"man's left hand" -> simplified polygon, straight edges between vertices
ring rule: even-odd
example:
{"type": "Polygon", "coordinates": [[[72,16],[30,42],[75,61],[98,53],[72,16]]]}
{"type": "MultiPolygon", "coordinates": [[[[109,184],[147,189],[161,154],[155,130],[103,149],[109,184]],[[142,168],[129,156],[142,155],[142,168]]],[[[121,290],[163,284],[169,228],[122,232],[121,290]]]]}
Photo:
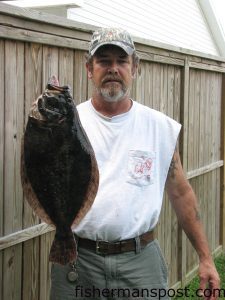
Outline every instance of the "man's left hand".
{"type": "Polygon", "coordinates": [[[208,300],[214,300],[218,299],[219,295],[220,281],[219,275],[211,258],[207,260],[200,261],[199,268],[199,273],[200,283],[198,295],[202,294],[203,295],[203,299],[208,300]]]}

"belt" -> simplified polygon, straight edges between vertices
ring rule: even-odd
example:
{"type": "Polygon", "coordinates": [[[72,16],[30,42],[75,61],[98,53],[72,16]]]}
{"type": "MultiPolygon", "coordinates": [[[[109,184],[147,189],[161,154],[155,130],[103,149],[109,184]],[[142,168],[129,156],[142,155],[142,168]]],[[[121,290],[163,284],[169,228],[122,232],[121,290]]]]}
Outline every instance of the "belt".
{"type": "Polygon", "coordinates": [[[142,249],[147,246],[150,242],[154,240],[154,233],[153,231],[149,231],[135,238],[128,239],[120,241],[115,242],[111,242],[99,240],[95,241],[83,238],[81,238],[76,236],[76,239],[78,239],[78,248],[81,247],[91,250],[95,251],[98,254],[106,255],[113,254],[117,254],[132,251],[136,251],[141,248],[142,249]]]}

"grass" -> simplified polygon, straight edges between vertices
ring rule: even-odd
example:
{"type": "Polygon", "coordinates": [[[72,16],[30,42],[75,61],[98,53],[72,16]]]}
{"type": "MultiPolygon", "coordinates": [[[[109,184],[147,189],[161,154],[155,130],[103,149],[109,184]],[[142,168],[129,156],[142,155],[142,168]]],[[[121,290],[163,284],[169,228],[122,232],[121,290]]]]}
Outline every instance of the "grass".
{"type": "MultiPolygon", "coordinates": [[[[221,292],[221,297],[217,299],[225,300],[225,254],[222,254],[214,260],[218,273],[219,273],[221,282],[220,287],[222,289],[221,292]]],[[[196,291],[199,287],[199,280],[197,275],[190,283],[187,287],[188,291],[188,295],[190,295],[189,297],[183,296],[172,298],[175,300],[181,300],[190,299],[190,298],[194,300],[200,299],[202,300],[205,298],[194,296],[196,295],[196,291]]]]}

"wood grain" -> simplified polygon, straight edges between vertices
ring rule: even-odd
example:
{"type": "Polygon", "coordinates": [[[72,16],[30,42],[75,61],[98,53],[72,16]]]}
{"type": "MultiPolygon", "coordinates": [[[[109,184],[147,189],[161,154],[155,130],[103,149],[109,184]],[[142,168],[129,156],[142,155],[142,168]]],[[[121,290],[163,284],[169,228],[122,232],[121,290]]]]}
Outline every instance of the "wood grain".
{"type": "MultiPolygon", "coordinates": [[[[5,62],[6,66],[5,73],[5,148],[5,157],[4,161],[5,165],[4,172],[4,236],[21,229],[22,227],[23,196],[20,178],[20,163],[21,151],[20,142],[23,134],[24,114],[24,45],[18,42],[5,41],[5,62]]],[[[22,277],[21,279],[22,265],[22,244],[9,248],[4,251],[3,270],[4,275],[3,280],[4,287],[3,294],[3,299],[14,300],[18,300],[21,293],[22,277]]]]}
{"type": "Polygon", "coordinates": [[[55,230],[56,229],[52,226],[45,223],[40,223],[42,224],[35,225],[25,229],[21,230],[15,232],[0,238],[0,250],[2,250],[24,242],[37,237],[43,235],[47,233],[55,230]]]}
{"type": "MultiPolygon", "coordinates": [[[[220,225],[220,241],[223,247],[225,248],[225,167],[224,165],[223,170],[221,173],[221,191],[220,204],[221,208],[220,219],[221,224],[220,225]]],[[[223,74],[222,79],[222,96],[221,115],[221,157],[225,162],[225,74],[223,74]]]]}
{"type": "MultiPolygon", "coordinates": [[[[4,95],[4,91],[5,77],[4,79],[5,71],[5,61],[4,52],[5,54],[4,47],[4,42],[0,40],[0,107],[2,108],[0,111],[0,237],[2,237],[4,233],[4,218],[3,220],[4,214],[3,215],[4,209],[4,133],[5,135],[4,128],[4,108],[5,102],[4,95]]],[[[2,294],[3,290],[3,270],[2,266],[3,258],[3,252],[0,252],[0,299],[4,298],[2,294]]]]}

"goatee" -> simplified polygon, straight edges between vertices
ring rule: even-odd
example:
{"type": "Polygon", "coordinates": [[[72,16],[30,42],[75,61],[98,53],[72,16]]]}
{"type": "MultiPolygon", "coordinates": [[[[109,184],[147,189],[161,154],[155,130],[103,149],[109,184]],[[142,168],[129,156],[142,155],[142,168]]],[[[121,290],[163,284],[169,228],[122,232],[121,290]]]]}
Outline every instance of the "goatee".
{"type": "Polygon", "coordinates": [[[111,86],[105,88],[103,87],[96,87],[94,83],[93,83],[97,93],[103,97],[105,101],[112,103],[114,102],[118,102],[124,99],[129,93],[130,89],[127,87],[121,82],[122,86],[121,88],[118,88],[117,84],[113,84],[113,82],[111,86]]]}
{"type": "Polygon", "coordinates": [[[98,91],[105,100],[105,101],[110,102],[116,102],[121,101],[124,97],[128,95],[129,90],[128,89],[124,90],[123,89],[115,91],[113,91],[109,89],[102,88],[98,90],[98,91]]]}

